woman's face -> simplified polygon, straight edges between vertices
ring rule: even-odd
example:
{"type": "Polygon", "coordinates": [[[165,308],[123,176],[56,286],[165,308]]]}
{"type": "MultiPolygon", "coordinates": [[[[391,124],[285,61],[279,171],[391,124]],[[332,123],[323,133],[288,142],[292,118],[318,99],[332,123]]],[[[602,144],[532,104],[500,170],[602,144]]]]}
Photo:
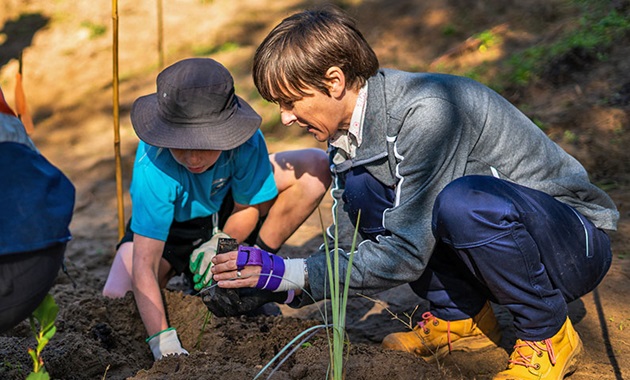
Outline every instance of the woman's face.
{"type": "Polygon", "coordinates": [[[221,150],[198,150],[178,149],[170,148],[169,150],[174,159],[192,173],[197,174],[205,172],[209,168],[216,163],[221,153],[221,150]]]}
{"type": "Polygon", "coordinates": [[[320,142],[324,142],[331,138],[338,130],[340,122],[340,117],[336,111],[336,102],[330,97],[316,90],[312,90],[310,95],[290,103],[280,103],[280,108],[281,120],[284,125],[288,126],[295,124],[309,132],[320,142]]]}

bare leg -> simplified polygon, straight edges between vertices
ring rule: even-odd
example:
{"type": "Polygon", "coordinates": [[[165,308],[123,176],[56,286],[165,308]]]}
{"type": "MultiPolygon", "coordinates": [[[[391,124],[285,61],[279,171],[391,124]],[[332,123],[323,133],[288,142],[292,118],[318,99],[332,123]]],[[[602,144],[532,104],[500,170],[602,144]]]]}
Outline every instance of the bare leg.
{"type": "Polygon", "coordinates": [[[122,244],[116,254],[103,290],[103,295],[112,298],[119,298],[124,297],[127,292],[132,290],[131,283],[132,253],[133,255],[133,243],[129,242],[122,244]]]}
{"type": "Polygon", "coordinates": [[[270,155],[270,160],[273,166],[274,176],[279,192],[278,196],[273,203],[265,204],[261,212],[264,216],[267,212],[267,218],[259,233],[262,240],[271,248],[278,248],[287,240],[312,213],[319,204],[331,182],[331,177],[328,166],[328,157],[322,149],[309,149],[281,152],[270,155]]]}
{"type": "MultiPolygon", "coordinates": [[[[131,279],[133,255],[133,242],[128,242],[122,244],[119,248],[112,264],[109,274],[102,292],[103,295],[110,298],[121,298],[125,296],[127,292],[132,291],[132,279],[131,279]]],[[[173,275],[172,266],[165,260],[161,258],[159,269],[158,277],[160,281],[160,287],[165,287],[168,281],[173,275]]]]}

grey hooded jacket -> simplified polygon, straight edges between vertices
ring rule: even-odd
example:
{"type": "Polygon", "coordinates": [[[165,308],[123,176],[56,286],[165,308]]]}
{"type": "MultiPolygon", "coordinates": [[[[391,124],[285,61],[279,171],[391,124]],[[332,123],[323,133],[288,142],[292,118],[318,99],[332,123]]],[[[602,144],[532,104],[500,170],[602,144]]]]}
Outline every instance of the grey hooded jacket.
{"type": "MultiPolygon", "coordinates": [[[[350,167],[362,165],[384,184],[395,188],[396,196],[394,207],[383,212],[383,226],[392,236],[380,236],[378,242],[362,241],[355,251],[350,283],[351,295],[358,292],[368,295],[418,279],[423,272],[434,249],[435,241],[431,231],[431,215],[434,202],[439,192],[453,180],[466,175],[491,175],[542,191],[573,207],[600,228],[614,230],[619,216],[613,201],[601,190],[591,183],[583,166],[544,134],[533,122],[501,96],[482,84],[466,78],[440,74],[412,73],[383,69],[368,81],[368,97],[361,144],[352,160],[332,165],[333,175],[334,219],[344,237],[352,234],[352,227],[342,207],[343,175],[350,167]]],[[[311,295],[317,300],[329,297],[325,252],[320,252],[306,259],[311,295]]],[[[345,275],[348,256],[341,255],[340,272],[345,275]]],[[[302,303],[309,303],[308,297],[303,297],[302,303]]]]}

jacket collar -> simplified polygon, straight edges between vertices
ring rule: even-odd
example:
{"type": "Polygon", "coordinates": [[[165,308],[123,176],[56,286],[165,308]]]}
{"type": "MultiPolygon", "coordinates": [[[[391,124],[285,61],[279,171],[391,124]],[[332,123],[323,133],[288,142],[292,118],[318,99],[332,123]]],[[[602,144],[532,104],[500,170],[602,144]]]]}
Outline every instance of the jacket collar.
{"type": "Polygon", "coordinates": [[[376,75],[368,79],[368,95],[362,134],[362,145],[357,149],[354,161],[354,165],[360,165],[371,162],[386,156],[388,152],[386,134],[387,117],[386,108],[385,85],[383,74],[380,70],[376,75]]]}

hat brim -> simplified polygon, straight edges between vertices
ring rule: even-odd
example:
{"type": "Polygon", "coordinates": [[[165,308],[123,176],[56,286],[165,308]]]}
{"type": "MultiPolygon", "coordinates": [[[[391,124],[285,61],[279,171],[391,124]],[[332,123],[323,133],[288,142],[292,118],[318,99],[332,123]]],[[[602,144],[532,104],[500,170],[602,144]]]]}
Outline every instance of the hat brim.
{"type": "Polygon", "coordinates": [[[131,112],[131,119],[134,130],[141,140],[151,145],[166,148],[202,150],[229,150],[238,147],[252,137],[261,124],[262,119],[247,102],[237,96],[238,104],[237,111],[228,119],[218,124],[178,124],[166,121],[158,116],[157,94],[153,93],[139,98],[134,102],[131,112]]]}

